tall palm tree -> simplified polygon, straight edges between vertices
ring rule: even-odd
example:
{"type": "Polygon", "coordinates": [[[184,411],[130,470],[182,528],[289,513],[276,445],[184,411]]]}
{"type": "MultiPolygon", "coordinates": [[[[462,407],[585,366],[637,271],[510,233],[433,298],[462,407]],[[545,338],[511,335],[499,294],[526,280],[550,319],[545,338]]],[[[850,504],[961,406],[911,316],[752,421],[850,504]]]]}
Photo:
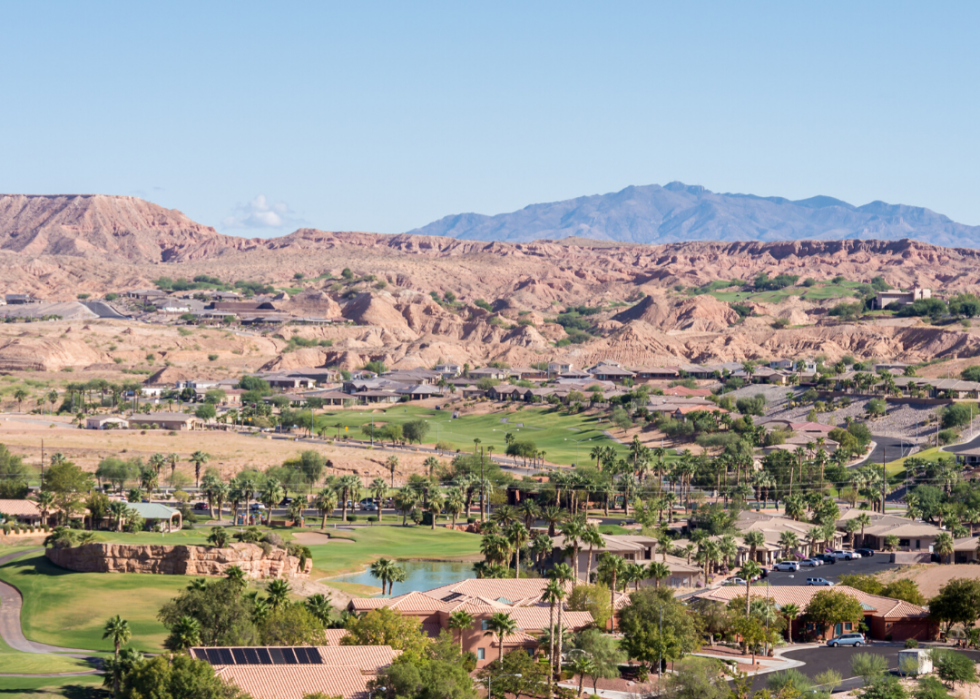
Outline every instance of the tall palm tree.
{"type": "Polygon", "coordinates": [[[454,634],[458,631],[459,635],[460,652],[463,653],[463,632],[467,629],[471,629],[475,621],[474,616],[463,610],[459,610],[449,614],[447,626],[454,634]]]}
{"type": "Polygon", "coordinates": [[[532,539],[531,550],[535,556],[535,565],[540,574],[541,569],[542,571],[544,558],[553,552],[554,545],[551,537],[544,533],[540,533],[532,539]]]}
{"type": "Polygon", "coordinates": [[[153,453],[148,460],[149,465],[155,469],[158,479],[159,479],[162,468],[167,462],[167,457],[159,453],[153,453]]]}
{"type": "Polygon", "coordinates": [[[652,562],[647,568],[646,575],[654,580],[654,587],[658,589],[661,580],[670,577],[670,571],[668,566],[662,562],[652,562]]]}
{"type": "Polygon", "coordinates": [[[954,541],[952,535],[946,531],[942,531],[936,537],[934,550],[939,555],[946,558],[946,563],[951,564],[954,551],[954,541]]]}
{"type": "Polygon", "coordinates": [[[399,463],[398,457],[394,455],[391,455],[386,458],[385,465],[390,471],[391,487],[394,488],[394,479],[395,471],[399,463]]]}
{"type": "Polygon", "coordinates": [[[541,511],[541,518],[548,526],[548,535],[552,537],[556,536],[556,532],[557,526],[565,519],[565,512],[560,507],[554,506],[546,506],[541,511]]]}
{"type": "Polygon", "coordinates": [[[865,527],[870,526],[871,522],[870,516],[866,513],[862,513],[854,519],[856,520],[860,526],[860,533],[861,537],[862,545],[864,544],[864,537],[865,527]]]}
{"type": "Polygon", "coordinates": [[[610,588],[610,602],[612,613],[610,631],[615,631],[615,596],[618,577],[625,571],[625,560],[619,556],[608,552],[603,552],[599,558],[599,567],[598,572],[600,579],[608,580],[610,588]]]}
{"type": "Polygon", "coordinates": [[[335,509],[337,505],[337,493],[333,488],[325,487],[317,494],[314,502],[322,517],[321,529],[325,529],[327,518],[335,509]]]}
{"type": "Polygon", "coordinates": [[[437,491],[433,491],[429,496],[427,504],[427,509],[431,515],[431,529],[434,531],[437,517],[442,511],[445,501],[441,494],[437,491]]]}
{"type": "Polygon", "coordinates": [[[319,593],[309,596],[305,601],[304,605],[308,611],[324,625],[328,623],[330,619],[332,610],[331,600],[331,596],[319,593]]]}
{"type": "Polygon", "coordinates": [[[605,540],[597,526],[593,525],[587,525],[584,529],[580,538],[582,543],[588,546],[587,563],[585,574],[586,581],[590,580],[593,558],[593,553],[596,548],[602,549],[605,545],[605,540]]]}
{"type": "Polygon", "coordinates": [[[578,562],[581,543],[581,538],[585,530],[585,526],[582,520],[576,518],[565,522],[561,527],[561,531],[565,539],[566,546],[571,548],[572,552],[572,565],[574,573],[573,584],[577,584],[578,580],[579,565],[578,562]]]}
{"type": "Polygon", "coordinates": [[[484,534],[481,540],[481,552],[488,563],[492,565],[496,564],[499,565],[506,561],[510,550],[509,542],[505,537],[498,534],[484,534]]]}
{"type": "Polygon", "coordinates": [[[741,577],[746,581],[746,615],[748,618],[750,611],[750,591],[752,579],[762,574],[762,568],[755,560],[748,560],[743,563],[740,573],[741,577]]]}
{"type": "Polygon", "coordinates": [[[338,484],[341,491],[342,503],[342,521],[346,523],[347,519],[348,503],[353,501],[359,497],[362,484],[360,478],[355,475],[348,475],[339,479],[338,484]]]}
{"type": "Polygon", "coordinates": [[[514,522],[506,529],[506,536],[515,553],[515,578],[519,579],[520,573],[520,551],[527,544],[529,537],[529,533],[523,522],[514,522]]]}
{"type": "Polygon", "coordinates": [[[563,584],[557,579],[552,578],[547,584],[542,595],[541,600],[548,603],[550,608],[549,617],[549,653],[548,658],[549,664],[548,687],[548,693],[549,699],[553,696],[554,665],[555,655],[555,608],[557,604],[560,610],[566,594],[563,584]]]}
{"type": "Polygon", "coordinates": [[[539,517],[541,513],[541,509],[534,499],[526,499],[520,504],[519,509],[525,525],[529,531],[532,528],[539,517]]]}
{"type": "Polygon", "coordinates": [[[170,463],[171,469],[171,484],[172,484],[178,461],[180,460],[180,456],[177,454],[172,452],[166,456],[166,460],[170,463]]]}
{"type": "MultiPolygon", "coordinates": [[[[118,664],[121,646],[127,644],[131,638],[132,633],[129,623],[118,615],[116,615],[108,620],[104,626],[102,638],[112,640],[114,647],[114,662],[118,664]]],[[[114,676],[114,695],[118,697],[119,691],[119,676],[114,676]]]]}
{"type": "Polygon", "coordinates": [[[378,522],[383,521],[383,511],[384,501],[387,496],[389,488],[388,484],[381,478],[377,478],[369,485],[369,490],[378,508],[378,522]]]}
{"type": "Polygon", "coordinates": [[[465,506],[464,494],[457,488],[451,488],[446,492],[445,505],[445,510],[451,517],[452,528],[455,529],[458,518],[464,512],[465,506]]]}
{"type": "MultiPolygon", "coordinates": [[[[565,563],[561,563],[554,566],[550,572],[550,576],[554,582],[560,584],[562,590],[566,592],[568,583],[574,580],[574,574],[570,566],[565,563]]],[[[558,618],[556,631],[558,635],[555,659],[560,670],[562,652],[563,632],[565,627],[563,619],[563,605],[559,603],[558,610],[558,618]]]]}
{"type": "Polygon", "coordinates": [[[498,663],[502,662],[504,640],[507,636],[515,634],[518,629],[516,621],[511,617],[509,613],[501,612],[496,612],[486,621],[487,629],[484,635],[489,636],[497,635],[498,641],[498,663]]]}
{"type": "Polygon", "coordinates": [[[801,609],[796,604],[788,603],[783,605],[780,611],[786,617],[788,625],[788,638],[790,643],[792,643],[792,623],[801,613],[801,609]]]}
{"type": "Polygon", "coordinates": [[[750,548],[749,556],[751,560],[756,560],[756,555],[758,547],[765,545],[765,539],[764,534],[760,531],[750,531],[743,535],[743,543],[750,548]]]}
{"type": "Polygon", "coordinates": [[[203,451],[197,450],[191,454],[188,460],[194,464],[195,470],[195,485],[199,488],[200,480],[200,474],[202,465],[206,463],[210,459],[210,455],[203,451]]]}

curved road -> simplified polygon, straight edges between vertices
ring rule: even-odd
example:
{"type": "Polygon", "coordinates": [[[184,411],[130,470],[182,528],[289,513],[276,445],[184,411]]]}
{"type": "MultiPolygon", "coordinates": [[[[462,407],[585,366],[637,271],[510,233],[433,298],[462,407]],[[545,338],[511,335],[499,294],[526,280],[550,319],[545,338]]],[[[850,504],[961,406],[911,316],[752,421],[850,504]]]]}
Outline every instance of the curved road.
{"type": "MultiPolygon", "coordinates": [[[[30,641],[24,635],[20,619],[23,602],[22,596],[17,588],[0,580],[0,637],[13,649],[22,652],[40,654],[61,654],[94,662],[99,662],[99,658],[91,656],[94,651],[89,650],[59,647],[30,641]]],[[[98,669],[69,673],[31,674],[31,675],[0,673],[0,676],[25,677],[65,677],[98,674],[98,669]]],[[[40,552],[44,549],[33,549],[9,554],[0,558],[0,567],[25,555],[40,552]]]]}

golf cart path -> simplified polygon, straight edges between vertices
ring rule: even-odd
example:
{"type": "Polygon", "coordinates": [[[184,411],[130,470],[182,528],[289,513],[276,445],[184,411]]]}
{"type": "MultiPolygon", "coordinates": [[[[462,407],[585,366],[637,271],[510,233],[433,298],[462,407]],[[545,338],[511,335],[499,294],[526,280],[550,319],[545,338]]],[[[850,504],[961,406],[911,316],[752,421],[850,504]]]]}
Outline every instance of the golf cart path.
{"type": "MultiPolygon", "coordinates": [[[[17,588],[0,580],[0,637],[14,650],[28,653],[43,654],[57,653],[83,659],[90,659],[95,651],[54,646],[30,641],[24,635],[20,619],[23,603],[22,596],[17,588]]],[[[29,674],[29,675],[0,673],[0,676],[53,677],[62,677],[97,674],[99,670],[92,670],[69,673],[29,674]]],[[[12,553],[0,558],[0,567],[23,556],[39,552],[44,549],[32,549],[12,553]]]]}

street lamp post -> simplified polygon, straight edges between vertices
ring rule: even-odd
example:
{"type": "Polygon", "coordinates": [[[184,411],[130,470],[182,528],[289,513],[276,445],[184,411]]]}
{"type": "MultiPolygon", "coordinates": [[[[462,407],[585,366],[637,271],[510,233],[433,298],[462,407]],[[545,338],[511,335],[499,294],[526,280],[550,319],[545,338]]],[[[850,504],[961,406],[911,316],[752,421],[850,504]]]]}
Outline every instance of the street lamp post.
{"type": "Polygon", "coordinates": [[[580,440],[570,440],[567,438],[564,439],[564,441],[573,441],[576,446],[576,455],[575,466],[578,467],[579,463],[579,446],[578,446],[580,442],[589,441],[593,439],[592,437],[580,440]]]}

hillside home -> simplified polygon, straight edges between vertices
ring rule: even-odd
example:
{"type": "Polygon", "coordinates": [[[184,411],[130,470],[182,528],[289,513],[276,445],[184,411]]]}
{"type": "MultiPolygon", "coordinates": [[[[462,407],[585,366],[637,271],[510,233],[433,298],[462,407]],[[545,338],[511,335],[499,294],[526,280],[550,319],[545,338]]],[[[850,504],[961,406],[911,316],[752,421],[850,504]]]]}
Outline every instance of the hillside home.
{"type": "Polygon", "coordinates": [[[86,417],[85,425],[86,429],[127,429],[130,423],[124,418],[120,416],[106,415],[98,415],[86,417]]]}
{"type": "Polygon", "coordinates": [[[193,430],[197,427],[199,420],[193,415],[181,413],[151,413],[133,415],[130,419],[130,425],[155,425],[160,429],[179,431],[184,431],[193,430]]]}
{"type": "Polygon", "coordinates": [[[908,291],[897,290],[879,291],[876,296],[874,305],[876,309],[881,310],[890,307],[895,309],[910,305],[917,301],[931,298],[931,289],[915,287],[908,291]]]}
{"type": "Polygon", "coordinates": [[[548,365],[547,372],[549,376],[557,376],[572,371],[574,368],[573,364],[569,362],[549,362],[548,365]]]}
{"type": "Polygon", "coordinates": [[[439,364],[434,367],[434,371],[438,372],[442,377],[448,379],[460,376],[462,372],[462,368],[459,364],[449,363],[442,363],[444,364],[439,364]]]}

